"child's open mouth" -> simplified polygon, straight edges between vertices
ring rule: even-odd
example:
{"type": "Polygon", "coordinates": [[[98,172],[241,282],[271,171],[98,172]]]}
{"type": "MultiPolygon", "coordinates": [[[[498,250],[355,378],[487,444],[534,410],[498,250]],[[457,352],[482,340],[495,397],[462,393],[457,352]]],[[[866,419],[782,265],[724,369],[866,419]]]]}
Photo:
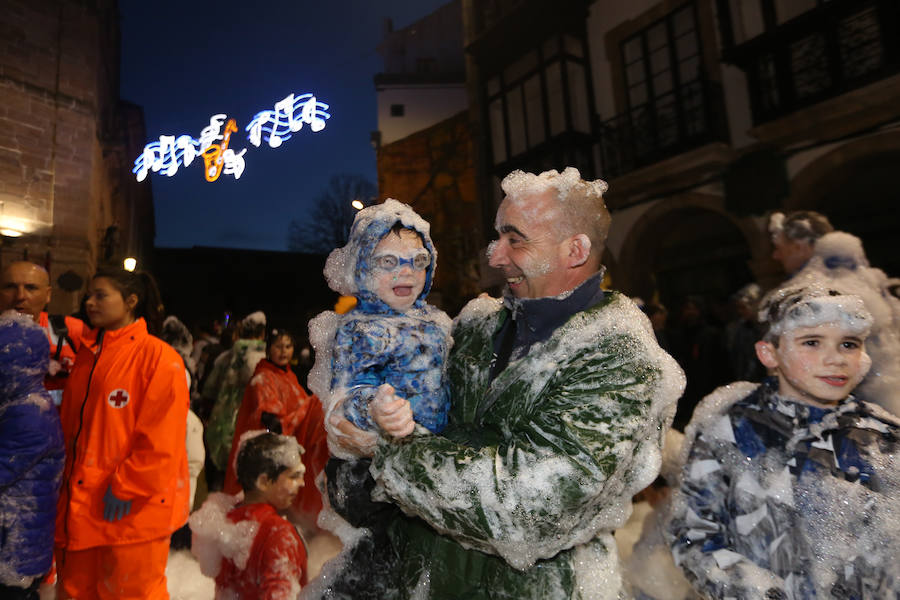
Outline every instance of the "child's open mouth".
{"type": "Polygon", "coordinates": [[[411,295],[412,291],[412,286],[396,286],[392,288],[395,295],[402,297],[407,297],[411,295]]]}

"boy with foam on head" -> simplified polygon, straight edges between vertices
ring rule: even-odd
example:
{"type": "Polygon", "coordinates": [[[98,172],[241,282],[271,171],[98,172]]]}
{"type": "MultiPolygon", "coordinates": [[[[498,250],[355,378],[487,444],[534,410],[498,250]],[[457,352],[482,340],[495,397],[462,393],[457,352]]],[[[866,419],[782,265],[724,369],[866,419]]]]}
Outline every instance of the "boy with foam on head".
{"type": "Polygon", "coordinates": [[[330,597],[383,598],[380,585],[391,568],[386,526],[399,511],[394,505],[372,502],[370,492],[375,483],[368,472],[371,461],[334,442],[343,434],[335,424],[343,417],[357,428],[370,432],[373,448],[377,438],[377,427],[368,415],[371,402],[390,401],[395,394],[410,401],[414,418],[422,432],[440,433],[446,427],[450,404],[444,377],[446,359],[451,345],[449,316],[425,302],[434,276],[437,254],[431,239],[429,224],[407,205],[391,199],[358,211],[346,245],[330,253],[324,271],[330,287],[344,296],[355,296],[358,304],[342,316],[328,310],[310,322],[310,339],[316,351],[316,362],[309,379],[310,388],[323,402],[332,457],[325,468],[330,505],[351,527],[367,529],[366,536],[337,523],[328,527],[344,539],[345,549],[341,560],[347,579],[342,576],[329,588],[330,597]]]}
{"type": "Polygon", "coordinates": [[[759,360],[775,374],[759,385],[740,382],[721,388],[702,401],[687,429],[681,480],[675,495],[667,535],[676,562],[702,597],[753,599],[850,598],[895,598],[900,590],[896,558],[900,553],[900,466],[897,461],[900,444],[900,420],[879,407],[857,400],[851,393],[872,365],[864,346],[873,320],[860,298],[816,285],[778,289],[763,299],[759,316],[766,332],[756,347],[759,360]]]}
{"type": "Polygon", "coordinates": [[[305,544],[294,526],[278,514],[291,506],[298,491],[304,484],[303,449],[294,438],[263,431],[249,431],[242,436],[236,460],[236,472],[244,493],[233,496],[221,493],[212,493],[201,508],[191,516],[189,522],[194,535],[191,552],[197,557],[202,573],[216,580],[216,597],[233,597],[245,600],[295,600],[306,581],[307,555],[305,544]]]}

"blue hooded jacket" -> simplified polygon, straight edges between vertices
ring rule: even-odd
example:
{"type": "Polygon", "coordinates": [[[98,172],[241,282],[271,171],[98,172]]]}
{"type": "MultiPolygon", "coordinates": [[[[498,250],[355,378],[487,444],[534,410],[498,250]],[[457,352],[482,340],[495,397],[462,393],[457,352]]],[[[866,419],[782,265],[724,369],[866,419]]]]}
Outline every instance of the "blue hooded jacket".
{"type": "Polygon", "coordinates": [[[359,428],[373,429],[367,408],[380,385],[387,383],[393,386],[397,395],[410,401],[415,421],[437,434],[446,426],[449,409],[449,396],[443,381],[445,362],[451,346],[449,316],[424,301],[432,284],[436,260],[436,252],[429,234],[429,225],[408,206],[390,198],[385,203],[366,208],[359,212],[354,222],[347,245],[334,251],[326,264],[326,275],[332,288],[344,294],[357,296],[357,306],[341,318],[336,331],[332,353],[331,390],[345,396],[344,416],[359,428]],[[375,248],[397,223],[417,232],[433,259],[427,269],[424,287],[411,308],[401,312],[390,307],[369,288],[373,267],[370,263],[375,248]]]}
{"type": "Polygon", "coordinates": [[[64,461],[64,444],[58,413],[43,385],[49,362],[49,344],[46,332],[27,316],[9,312],[0,315],[0,584],[25,587],[51,570],[56,507],[64,461]]]}

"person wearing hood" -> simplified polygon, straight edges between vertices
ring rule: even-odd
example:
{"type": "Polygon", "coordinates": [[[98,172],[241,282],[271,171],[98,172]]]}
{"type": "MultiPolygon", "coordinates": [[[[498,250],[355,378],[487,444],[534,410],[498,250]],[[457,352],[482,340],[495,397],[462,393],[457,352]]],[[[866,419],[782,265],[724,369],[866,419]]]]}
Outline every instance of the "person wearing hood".
{"type": "Polygon", "coordinates": [[[63,437],[58,414],[43,384],[49,361],[49,344],[44,330],[28,316],[7,310],[0,318],[0,518],[3,524],[3,534],[0,538],[0,598],[37,600],[40,581],[51,569],[53,557],[53,534],[58,494],[65,457],[63,437]]]}
{"type": "MultiPolygon", "coordinates": [[[[447,424],[450,402],[444,382],[445,361],[451,345],[449,316],[425,302],[435,270],[436,254],[427,223],[408,206],[390,198],[382,204],[363,209],[356,215],[347,245],[331,252],[324,271],[331,287],[343,295],[354,295],[358,301],[354,308],[341,316],[329,311],[321,315],[309,326],[318,361],[309,380],[313,391],[325,400],[328,416],[342,417],[365,432],[376,429],[368,410],[376,395],[391,397],[394,393],[410,400],[415,425],[424,432],[440,433],[447,424]]],[[[381,598],[380,587],[373,582],[390,573],[392,552],[387,536],[387,525],[398,510],[390,504],[372,502],[370,495],[374,482],[369,474],[371,459],[361,457],[335,446],[326,468],[329,501],[336,512],[353,526],[370,530],[345,551],[342,574],[331,584],[329,597],[381,598]]]]}
{"type": "Polygon", "coordinates": [[[246,388],[255,371],[257,365],[265,356],[265,340],[266,316],[262,311],[256,311],[243,318],[240,323],[239,332],[240,337],[229,351],[222,353],[215,361],[212,372],[205,383],[204,394],[215,398],[204,434],[207,445],[207,480],[210,491],[221,490],[234,435],[237,413],[246,388]]]}

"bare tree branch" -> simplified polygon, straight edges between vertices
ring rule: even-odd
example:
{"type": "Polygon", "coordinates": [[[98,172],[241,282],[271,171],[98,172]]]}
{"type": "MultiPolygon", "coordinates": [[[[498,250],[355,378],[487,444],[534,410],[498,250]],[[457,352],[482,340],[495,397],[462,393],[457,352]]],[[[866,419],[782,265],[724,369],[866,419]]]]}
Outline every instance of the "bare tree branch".
{"type": "Polygon", "coordinates": [[[328,185],[315,199],[313,208],[307,216],[292,219],[288,227],[287,244],[289,250],[312,254],[325,254],[346,243],[352,223],[357,211],[350,203],[359,199],[366,207],[376,200],[377,190],[374,184],[363,176],[356,174],[339,174],[331,177],[328,185]]]}

